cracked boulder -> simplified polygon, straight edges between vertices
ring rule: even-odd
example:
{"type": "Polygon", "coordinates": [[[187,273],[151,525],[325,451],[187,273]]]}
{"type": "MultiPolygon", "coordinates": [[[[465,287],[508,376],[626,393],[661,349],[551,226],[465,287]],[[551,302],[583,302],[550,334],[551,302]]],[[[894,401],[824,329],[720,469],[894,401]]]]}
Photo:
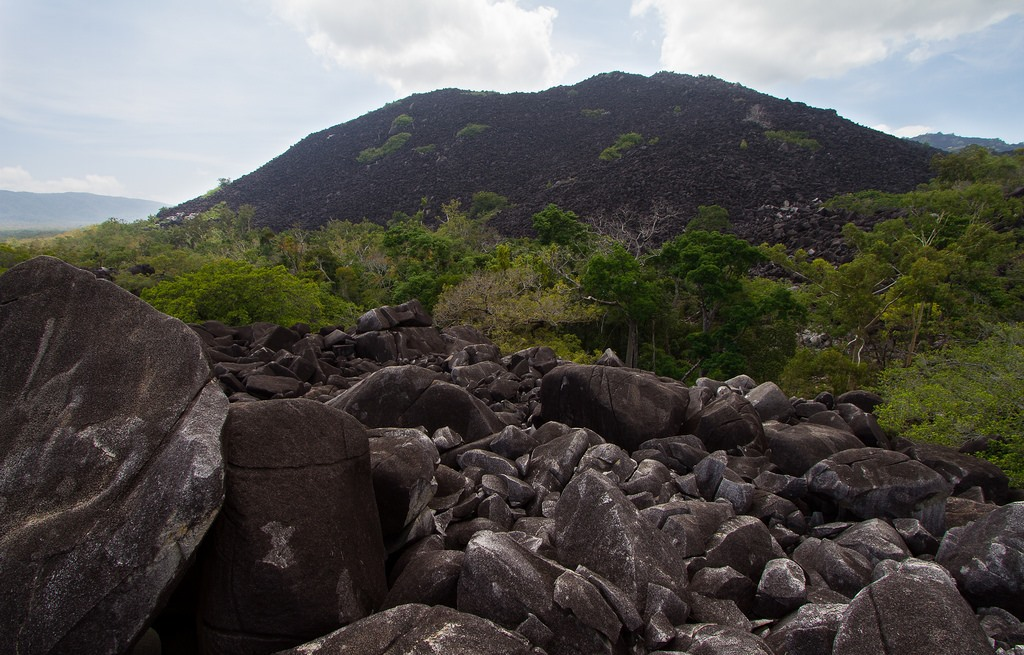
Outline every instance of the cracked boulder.
{"type": "Polygon", "coordinates": [[[573,427],[583,427],[592,429],[608,441],[631,451],[647,440],[679,434],[686,417],[689,400],[688,389],[680,384],[665,381],[651,374],[637,370],[593,365],[563,364],[543,376],[540,390],[541,416],[542,421],[557,421],[573,427]]]}
{"type": "Polygon", "coordinates": [[[372,374],[330,401],[328,405],[349,413],[365,425],[371,427],[424,427],[430,434],[441,427],[449,427],[470,442],[501,431],[505,426],[484,403],[459,386],[443,381],[442,375],[421,367],[409,365],[386,367],[372,374]]]}
{"type": "Polygon", "coordinates": [[[770,449],[769,460],[784,474],[792,476],[803,476],[809,469],[820,461],[844,450],[860,448],[864,445],[853,433],[847,430],[820,424],[806,422],[791,426],[771,426],[765,431],[770,449]]]}
{"type": "Polygon", "coordinates": [[[383,536],[391,551],[406,542],[407,531],[433,499],[438,487],[435,471],[440,459],[436,446],[424,432],[413,428],[379,428],[370,432],[369,444],[373,487],[383,536]]]}
{"type": "Polygon", "coordinates": [[[861,519],[880,518],[917,518],[932,534],[943,534],[945,501],[954,486],[938,473],[921,463],[899,452],[867,447],[840,452],[816,464],[805,474],[810,491],[828,499],[861,519]]]}
{"type": "Polygon", "coordinates": [[[406,604],[370,616],[332,633],[289,650],[282,651],[277,655],[349,655],[406,655],[414,653],[434,653],[441,655],[536,655],[529,641],[515,632],[503,628],[484,618],[443,606],[429,606],[422,604],[406,604]]]}
{"type": "Polygon", "coordinates": [[[223,470],[218,437],[227,412],[227,401],[210,377],[199,338],[186,325],[163,314],[114,285],[53,258],[41,257],[17,265],[0,277],[0,361],[0,583],[0,652],[29,654],[57,652],[122,653],[144,632],[153,612],[163,604],[220,507],[223,497],[223,470]]]}
{"type": "Polygon", "coordinates": [[[206,653],[269,653],[292,647],[365,617],[378,607],[386,595],[385,554],[371,480],[369,447],[365,428],[345,413],[308,399],[232,404],[223,434],[227,492],[223,512],[211,531],[209,548],[203,561],[203,590],[200,611],[200,637],[206,653]]]}

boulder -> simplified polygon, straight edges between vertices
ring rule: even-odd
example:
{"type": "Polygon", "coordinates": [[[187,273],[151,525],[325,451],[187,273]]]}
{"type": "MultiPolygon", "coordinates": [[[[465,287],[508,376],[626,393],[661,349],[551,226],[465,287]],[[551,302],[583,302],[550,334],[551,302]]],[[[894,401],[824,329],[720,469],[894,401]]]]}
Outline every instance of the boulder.
{"type": "Polygon", "coordinates": [[[765,430],[770,451],[769,458],[781,473],[792,476],[803,476],[809,469],[820,461],[843,450],[859,448],[863,447],[863,443],[851,432],[820,424],[806,422],[791,426],[772,426],[765,430]]]}
{"type": "Polygon", "coordinates": [[[971,608],[959,594],[953,581],[945,570],[938,565],[917,560],[910,560],[860,591],[849,604],[837,633],[832,650],[833,655],[861,655],[865,653],[876,653],[880,655],[994,655],[994,650],[971,608]]]}
{"type": "Polygon", "coordinates": [[[927,466],[899,452],[866,447],[840,452],[814,465],[806,474],[809,490],[826,498],[860,518],[917,518],[932,534],[942,534],[944,530],[944,504],[952,489],[952,484],[927,466]]]}
{"type": "Polygon", "coordinates": [[[310,400],[296,399],[232,405],[223,433],[226,474],[225,509],[211,531],[209,548],[203,561],[203,592],[200,611],[200,636],[206,653],[269,653],[303,643],[371,614],[386,595],[385,555],[371,478],[369,446],[365,428],[346,413],[310,400]]]}
{"type": "Polygon", "coordinates": [[[360,334],[369,332],[387,330],[400,327],[429,327],[433,325],[432,318],[419,301],[415,299],[400,305],[380,307],[368,311],[357,319],[356,333],[360,334]]]}
{"type": "Polygon", "coordinates": [[[386,543],[390,543],[412,523],[433,499],[438,487],[435,477],[435,470],[439,462],[439,456],[435,445],[424,432],[413,428],[378,428],[369,433],[369,444],[373,489],[382,532],[386,543]]]}
{"type": "Polygon", "coordinates": [[[704,407],[697,418],[690,420],[695,422],[693,432],[705,445],[707,451],[724,450],[731,454],[741,454],[751,449],[760,453],[765,452],[767,445],[761,419],[753,405],[742,396],[736,393],[724,393],[704,407]]]}
{"type": "Polygon", "coordinates": [[[951,572],[964,596],[977,607],[994,606],[1006,609],[1024,621],[1024,502],[1016,502],[1001,507],[972,523],[949,530],[943,538],[935,560],[951,572]]]}
{"type": "Polygon", "coordinates": [[[914,458],[936,471],[953,484],[953,494],[959,494],[973,487],[980,487],[984,493],[985,499],[991,502],[1004,503],[1008,495],[1009,481],[1006,475],[1000,468],[985,460],[970,454],[962,453],[950,447],[934,444],[915,444],[913,448],[914,458]]]}
{"type": "Polygon", "coordinates": [[[842,622],[847,605],[842,603],[805,604],[795,612],[787,616],[773,627],[766,641],[775,655],[827,655],[832,653],[833,642],[842,622]]]}
{"type": "Polygon", "coordinates": [[[461,572],[464,555],[462,551],[448,550],[440,550],[421,553],[408,562],[389,591],[382,604],[381,609],[388,609],[402,605],[416,603],[434,606],[441,605],[456,607],[458,582],[461,572]]]}
{"type": "Polygon", "coordinates": [[[221,506],[224,490],[219,436],[227,411],[227,401],[210,376],[199,337],[186,325],[159,312],[122,289],[53,258],[41,257],[16,265],[0,277],[0,340],[3,364],[0,379],[0,573],[0,652],[32,654],[57,652],[122,653],[143,633],[157,608],[162,605],[221,506]]]}
{"type": "Polygon", "coordinates": [[[505,426],[487,406],[456,385],[444,382],[441,374],[421,367],[408,365],[386,367],[372,374],[331,400],[328,405],[347,412],[369,427],[425,427],[430,434],[442,427],[450,427],[468,441],[474,441],[499,431],[505,426]]]}
{"type": "Polygon", "coordinates": [[[646,440],[678,434],[686,416],[689,398],[686,388],[681,385],[666,382],[648,373],[632,369],[571,364],[563,364],[544,376],[540,387],[541,417],[542,421],[557,421],[575,427],[591,428],[608,441],[632,451],[646,440]]]}
{"type": "Polygon", "coordinates": [[[325,636],[288,650],[282,651],[277,655],[349,655],[407,655],[415,653],[435,653],[439,655],[536,655],[527,639],[517,633],[507,630],[484,618],[443,606],[429,606],[421,604],[406,604],[375,614],[325,636]]]}
{"type": "Polygon", "coordinates": [[[794,415],[794,410],[789,398],[774,382],[765,382],[750,390],[745,397],[752,405],[762,421],[776,420],[785,423],[794,415]]]}

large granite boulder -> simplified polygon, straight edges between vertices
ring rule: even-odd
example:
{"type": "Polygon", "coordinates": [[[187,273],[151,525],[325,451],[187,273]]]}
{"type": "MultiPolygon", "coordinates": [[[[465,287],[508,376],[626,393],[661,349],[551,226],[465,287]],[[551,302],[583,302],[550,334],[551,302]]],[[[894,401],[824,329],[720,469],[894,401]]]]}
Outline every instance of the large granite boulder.
{"type": "Polygon", "coordinates": [[[557,421],[575,427],[591,428],[607,440],[631,451],[647,440],[679,434],[686,417],[689,400],[688,390],[680,384],[668,382],[642,371],[604,366],[564,364],[543,376],[540,390],[541,416],[542,421],[557,421]]]}
{"type": "Polygon", "coordinates": [[[698,416],[691,419],[691,426],[695,435],[702,441],[709,452],[724,450],[730,454],[737,455],[753,450],[759,453],[765,452],[767,444],[761,418],[752,404],[744,397],[736,393],[726,392],[713,400],[702,408],[698,416]]]}
{"type": "Polygon", "coordinates": [[[50,257],[40,257],[16,266],[0,277],[0,343],[3,350],[0,390],[0,582],[0,653],[122,653],[129,649],[167,596],[216,514],[223,500],[223,473],[219,436],[227,411],[227,400],[213,382],[197,335],[184,324],[161,313],[116,286],[50,257]]]}
{"type": "Polygon", "coordinates": [[[867,653],[882,655],[991,655],[995,652],[972,609],[960,595],[948,573],[938,565],[917,560],[909,560],[858,593],[847,608],[833,644],[832,655],[861,655],[867,653]]]}
{"type": "Polygon", "coordinates": [[[769,459],[782,473],[793,476],[802,476],[809,469],[820,461],[843,450],[860,448],[864,445],[851,431],[820,424],[806,422],[791,426],[771,425],[765,431],[770,450],[769,459]]]}
{"type": "Polygon", "coordinates": [[[878,518],[917,518],[932,534],[941,534],[945,531],[944,503],[954,486],[932,469],[902,453],[876,448],[866,447],[842,451],[816,464],[805,474],[810,491],[823,496],[861,519],[878,518]]]}
{"type": "Polygon", "coordinates": [[[967,525],[949,530],[943,538],[935,560],[951,572],[964,596],[977,607],[993,606],[1002,607],[1024,621],[1024,502],[1016,502],[1001,507],[967,525]]]}
{"type": "Polygon", "coordinates": [[[223,434],[226,475],[226,496],[222,515],[211,530],[209,552],[204,560],[200,634],[205,653],[269,653],[305,642],[364,617],[376,609],[386,596],[385,553],[373,490],[366,428],[345,413],[305,398],[232,404],[223,434]]]}
{"type": "Polygon", "coordinates": [[[278,655],[402,655],[435,653],[439,655],[536,655],[527,639],[516,633],[505,629],[486,619],[444,606],[429,606],[421,604],[406,604],[370,616],[337,631],[289,650],[281,651],[278,655]]]}
{"type": "Polygon", "coordinates": [[[430,434],[442,427],[450,427],[468,441],[473,441],[500,431],[505,426],[485,404],[458,386],[444,381],[442,375],[421,367],[409,365],[386,367],[372,374],[330,401],[329,405],[347,412],[369,427],[424,427],[430,434]]]}

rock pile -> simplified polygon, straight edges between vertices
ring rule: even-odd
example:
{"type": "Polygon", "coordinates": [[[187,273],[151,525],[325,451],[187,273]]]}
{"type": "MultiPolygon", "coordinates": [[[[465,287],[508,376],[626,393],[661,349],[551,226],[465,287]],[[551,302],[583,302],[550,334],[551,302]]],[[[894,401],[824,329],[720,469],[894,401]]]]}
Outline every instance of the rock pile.
{"type": "MultiPolygon", "coordinates": [[[[1024,501],[995,466],[947,448],[918,446],[883,434],[870,412],[881,399],[863,391],[808,400],[787,398],[772,382],[700,380],[694,387],[621,366],[584,366],[561,362],[542,347],[503,357],[486,339],[468,329],[437,331],[417,302],[367,313],[354,330],[196,324],[217,381],[231,401],[222,431],[226,499],[193,567],[162,614],[163,597],[144,602],[142,622],[108,611],[94,620],[122,636],[85,649],[31,641],[32,626],[63,619],[82,591],[61,596],[28,590],[6,606],[0,642],[10,652],[124,652],[154,620],[166,653],[187,652],[165,626],[198,624],[191,647],[206,653],[333,653],[714,654],[1024,653],[1024,501]],[[174,625],[164,620],[172,609],[189,620],[174,625]]],[[[47,398],[69,398],[77,362],[103,346],[70,341],[57,322],[48,338],[45,315],[13,319],[11,298],[28,298],[38,262],[3,277],[0,331],[7,337],[41,323],[42,334],[21,340],[25,373],[4,384],[3,403],[40,422],[62,416],[59,409],[22,407],[21,388],[31,387],[52,343],[73,343],[82,353],[57,358],[64,370],[46,369],[47,398]]],[[[4,536],[0,576],[8,590],[17,580],[49,581],[53,548],[36,539],[18,547],[4,536]]],[[[48,446],[4,438],[4,499],[11,508],[14,465],[48,446]]],[[[5,536],[36,529],[46,501],[23,493],[35,513],[5,509],[5,536]]],[[[50,478],[16,478],[22,487],[53,495],[82,465],[66,457],[50,478]]],[[[135,560],[152,560],[155,552],[103,523],[92,523],[85,537],[140,549],[135,560]]],[[[182,363],[163,363],[163,375],[118,380],[118,384],[162,387],[182,363]]],[[[81,442],[92,424],[69,424],[59,435],[81,442]]],[[[143,366],[149,342],[117,366],[143,366]]],[[[186,479],[136,493],[170,495],[186,479]]],[[[108,599],[135,598],[124,586],[102,594],[108,599]]],[[[61,522],[70,505],[44,515],[61,522]]],[[[154,522],[125,515],[124,526],[154,522]]],[[[52,316],[60,303],[40,298],[52,316]]],[[[74,559],[81,571],[101,564],[74,559]]],[[[110,545],[101,560],[117,561],[110,545]]]]}

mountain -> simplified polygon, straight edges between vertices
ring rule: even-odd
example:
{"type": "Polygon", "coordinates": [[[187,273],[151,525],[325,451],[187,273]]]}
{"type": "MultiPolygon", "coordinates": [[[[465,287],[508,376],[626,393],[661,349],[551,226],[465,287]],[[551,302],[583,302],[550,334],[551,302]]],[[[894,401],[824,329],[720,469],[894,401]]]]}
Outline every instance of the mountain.
{"type": "Polygon", "coordinates": [[[718,204],[728,208],[732,222],[740,227],[760,208],[812,201],[863,189],[904,192],[929,179],[933,149],[854,124],[831,111],[777,98],[711,77],[663,73],[647,76],[608,72],[574,85],[533,93],[498,94],[447,89],[409,96],[348,122],[311,134],[265,165],[209,195],[160,212],[163,217],[202,211],[219,202],[254,205],[257,223],[281,230],[293,226],[313,228],[333,219],[386,222],[394,212],[437,211],[441,204],[456,197],[466,205],[476,191],[491,191],[507,197],[514,206],[495,217],[496,227],[511,237],[529,233],[530,216],[552,202],[587,219],[602,213],[660,211],[688,220],[700,205],[718,204]],[[634,148],[613,148],[621,134],[627,135],[634,148]]]}
{"type": "Polygon", "coordinates": [[[999,138],[964,137],[954,134],[939,133],[930,133],[908,138],[908,140],[926,144],[941,150],[949,152],[956,152],[970,145],[978,145],[989,149],[994,152],[1010,152],[1014,150],[1024,148],[1024,143],[1009,144],[999,138]]]}
{"type": "Polygon", "coordinates": [[[71,228],[98,223],[113,217],[127,221],[141,219],[157,213],[165,205],[154,201],[77,192],[57,193],[37,193],[0,190],[0,229],[34,229],[38,230],[71,228]]]}

